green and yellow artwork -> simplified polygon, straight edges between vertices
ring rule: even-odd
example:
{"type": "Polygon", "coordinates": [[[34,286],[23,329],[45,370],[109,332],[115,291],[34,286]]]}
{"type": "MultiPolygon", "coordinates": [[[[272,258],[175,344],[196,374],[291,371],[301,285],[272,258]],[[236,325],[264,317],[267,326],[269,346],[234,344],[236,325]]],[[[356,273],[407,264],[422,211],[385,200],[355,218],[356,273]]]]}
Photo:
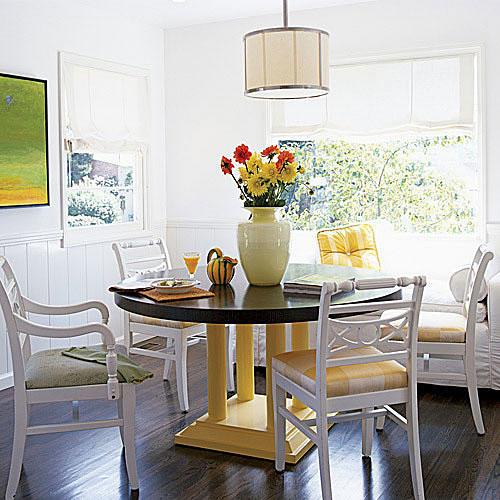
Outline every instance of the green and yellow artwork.
{"type": "Polygon", "coordinates": [[[4,74],[0,73],[0,207],[7,207],[45,205],[49,204],[48,181],[47,107],[46,88],[46,81],[4,74]]]}

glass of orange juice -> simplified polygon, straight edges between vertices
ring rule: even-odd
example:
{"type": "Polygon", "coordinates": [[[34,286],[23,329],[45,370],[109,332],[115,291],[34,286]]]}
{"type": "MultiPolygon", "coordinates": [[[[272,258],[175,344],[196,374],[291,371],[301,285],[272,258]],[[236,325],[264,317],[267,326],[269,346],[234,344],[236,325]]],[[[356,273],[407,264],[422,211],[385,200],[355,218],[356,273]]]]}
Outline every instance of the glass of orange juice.
{"type": "Polygon", "coordinates": [[[186,252],[183,256],[185,264],[189,274],[190,279],[194,279],[195,274],[200,258],[200,253],[198,252],[186,252]]]}

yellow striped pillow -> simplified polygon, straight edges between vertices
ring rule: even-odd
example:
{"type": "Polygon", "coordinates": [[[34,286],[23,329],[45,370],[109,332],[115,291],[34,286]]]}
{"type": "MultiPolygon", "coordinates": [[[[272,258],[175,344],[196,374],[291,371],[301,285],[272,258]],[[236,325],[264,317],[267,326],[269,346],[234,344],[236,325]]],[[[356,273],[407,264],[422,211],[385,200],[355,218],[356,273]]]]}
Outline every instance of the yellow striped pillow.
{"type": "Polygon", "coordinates": [[[373,229],[370,224],[365,223],[331,229],[319,231],[317,236],[320,252],[321,263],[325,264],[375,269],[380,271],[380,262],[373,229]]]}

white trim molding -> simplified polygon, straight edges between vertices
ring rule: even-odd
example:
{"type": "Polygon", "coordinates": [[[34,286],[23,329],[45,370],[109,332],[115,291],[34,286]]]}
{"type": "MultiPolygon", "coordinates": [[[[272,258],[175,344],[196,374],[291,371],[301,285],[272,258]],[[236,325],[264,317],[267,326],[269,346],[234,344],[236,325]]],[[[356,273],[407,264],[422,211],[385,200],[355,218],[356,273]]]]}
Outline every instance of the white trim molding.
{"type": "Polygon", "coordinates": [[[231,229],[236,228],[239,223],[243,221],[243,219],[201,219],[179,218],[167,218],[166,226],[172,228],[189,228],[198,229],[202,228],[219,229],[231,229]]]}
{"type": "Polygon", "coordinates": [[[10,234],[6,237],[0,238],[0,247],[11,246],[21,244],[50,241],[58,240],[62,240],[63,235],[63,231],[59,229],[55,230],[45,231],[26,233],[18,233],[10,234]]]}

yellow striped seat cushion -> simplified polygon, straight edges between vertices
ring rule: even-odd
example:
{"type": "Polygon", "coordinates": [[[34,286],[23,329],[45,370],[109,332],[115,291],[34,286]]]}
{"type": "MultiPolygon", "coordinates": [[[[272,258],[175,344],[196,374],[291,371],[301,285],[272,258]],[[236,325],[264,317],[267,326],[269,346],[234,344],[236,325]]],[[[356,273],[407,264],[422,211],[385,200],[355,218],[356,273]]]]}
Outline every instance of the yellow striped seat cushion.
{"type": "Polygon", "coordinates": [[[150,317],[143,316],[135,314],[130,314],[130,321],[134,322],[148,325],[165,327],[178,329],[182,329],[190,327],[198,324],[199,323],[184,322],[180,321],[159,319],[150,317]]]}
{"type": "MultiPolygon", "coordinates": [[[[442,342],[461,343],[465,342],[466,319],[463,315],[455,313],[425,311],[421,311],[419,316],[418,335],[419,342],[442,342]]],[[[387,310],[382,314],[381,318],[388,319],[401,312],[397,310],[387,310]]],[[[401,340],[401,336],[396,335],[392,338],[395,340],[401,340]]],[[[385,329],[382,326],[382,331],[385,329]]]]}
{"type": "MultiPolygon", "coordinates": [[[[327,397],[352,395],[407,387],[407,373],[405,367],[395,361],[386,361],[327,368],[327,397]]],[[[273,358],[273,369],[312,393],[316,391],[316,350],[306,350],[282,353],[273,358]]],[[[367,355],[380,354],[379,350],[373,347],[367,346],[344,351],[332,357],[350,357],[367,355]]]]}
{"type": "Polygon", "coordinates": [[[373,229],[370,224],[360,224],[356,225],[319,231],[317,235],[320,253],[321,263],[324,264],[366,268],[380,270],[380,262],[373,229]]]}

